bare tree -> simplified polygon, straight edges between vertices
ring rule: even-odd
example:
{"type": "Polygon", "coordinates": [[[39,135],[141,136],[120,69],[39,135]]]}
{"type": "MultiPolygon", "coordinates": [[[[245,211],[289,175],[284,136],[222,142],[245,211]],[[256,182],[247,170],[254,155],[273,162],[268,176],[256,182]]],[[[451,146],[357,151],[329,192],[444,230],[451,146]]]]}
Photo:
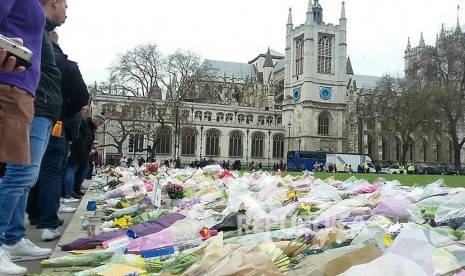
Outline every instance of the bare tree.
{"type": "Polygon", "coordinates": [[[427,127],[431,125],[428,121],[431,111],[431,94],[423,88],[422,82],[417,78],[412,78],[408,80],[400,77],[393,77],[386,74],[377,84],[376,88],[364,102],[363,111],[370,116],[389,126],[392,135],[400,136],[402,143],[402,151],[400,155],[400,164],[405,164],[407,152],[412,145],[409,141],[415,137],[422,137],[414,133],[428,131],[427,127]]]}
{"type": "Polygon", "coordinates": [[[146,97],[147,96],[158,88],[158,81],[160,77],[160,70],[162,69],[163,57],[159,51],[156,44],[147,43],[149,44],[140,45],[129,51],[124,54],[118,56],[115,62],[109,67],[110,75],[109,83],[111,88],[121,91],[125,95],[129,95],[146,97]]]}
{"type": "Polygon", "coordinates": [[[436,47],[428,47],[419,54],[418,58],[412,61],[407,72],[407,76],[418,75],[423,76],[426,84],[430,90],[435,91],[434,96],[434,100],[441,117],[445,119],[446,123],[446,130],[451,138],[454,150],[454,161],[455,169],[461,170],[461,150],[465,142],[465,136],[463,132],[465,116],[464,110],[465,88],[465,36],[459,29],[446,31],[443,29],[437,42],[436,47]]]}
{"type": "Polygon", "coordinates": [[[164,66],[163,78],[160,79],[166,90],[166,99],[173,101],[194,101],[198,96],[199,91],[196,91],[196,85],[205,80],[209,77],[213,67],[207,62],[202,63],[202,60],[200,56],[190,51],[176,50],[175,52],[167,57],[164,66]]]}

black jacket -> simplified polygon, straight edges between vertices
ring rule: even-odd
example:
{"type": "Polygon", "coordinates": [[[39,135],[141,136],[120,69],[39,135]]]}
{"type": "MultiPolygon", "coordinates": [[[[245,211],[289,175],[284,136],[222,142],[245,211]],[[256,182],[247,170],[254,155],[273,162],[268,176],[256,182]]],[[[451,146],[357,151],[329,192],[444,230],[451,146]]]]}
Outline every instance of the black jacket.
{"type": "Polygon", "coordinates": [[[63,119],[72,117],[81,110],[83,106],[87,105],[89,101],[89,95],[87,87],[83,79],[77,63],[67,59],[69,58],[66,54],[65,55],[59,45],[52,42],[56,64],[60,70],[61,74],[61,93],[63,98],[63,102],[60,117],[63,119]]]}
{"type": "Polygon", "coordinates": [[[43,32],[41,56],[41,72],[39,84],[36,93],[36,97],[34,102],[35,116],[50,118],[50,119],[55,120],[59,118],[62,102],[62,98],[60,88],[61,73],[56,64],[53,50],[51,42],[49,38],[48,32],[54,29],[55,25],[47,19],[47,22],[43,32]]]}
{"type": "Polygon", "coordinates": [[[81,114],[80,112],[83,106],[87,105],[89,100],[89,95],[86,84],[83,79],[78,66],[75,62],[68,60],[68,57],[63,52],[59,45],[52,42],[56,63],[61,73],[61,93],[63,100],[61,108],[60,119],[63,121],[65,134],[66,138],[71,141],[78,136],[81,119],[81,114]]]}
{"type": "Polygon", "coordinates": [[[79,134],[77,138],[73,141],[70,147],[70,154],[68,158],[68,163],[73,164],[84,165],[88,163],[89,153],[87,150],[86,145],[88,137],[87,136],[88,132],[87,131],[87,127],[88,129],[87,123],[85,119],[82,119],[79,129],[79,134]]]}

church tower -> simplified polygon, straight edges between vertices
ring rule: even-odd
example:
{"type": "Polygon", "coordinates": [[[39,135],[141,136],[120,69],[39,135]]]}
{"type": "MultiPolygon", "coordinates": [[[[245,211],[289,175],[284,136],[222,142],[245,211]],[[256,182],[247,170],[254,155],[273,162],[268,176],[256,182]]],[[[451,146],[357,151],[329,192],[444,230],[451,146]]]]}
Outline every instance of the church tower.
{"type": "Polygon", "coordinates": [[[295,27],[292,22],[292,10],[290,9],[286,28],[287,32],[286,36],[284,90],[285,98],[283,105],[283,123],[286,127],[285,146],[287,150],[319,150],[340,152],[345,151],[345,116],[347,108],[347,84],[351,75],[353,74],[351,66],[348,66],[346,35],[347,20],[345,13],[345,3],[342,2],[341,14],[338,25],[326,24],[323,19],[323,9],[318,0],[309,0],[305,24],[295,27]],[[346,72],[349,67],[351,72],[346,72]]]}

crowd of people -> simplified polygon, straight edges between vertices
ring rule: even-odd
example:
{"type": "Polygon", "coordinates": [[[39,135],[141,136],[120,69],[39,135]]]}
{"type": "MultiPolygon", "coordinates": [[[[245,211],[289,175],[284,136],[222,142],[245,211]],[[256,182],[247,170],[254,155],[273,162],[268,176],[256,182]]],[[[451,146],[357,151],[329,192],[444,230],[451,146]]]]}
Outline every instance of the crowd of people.
{"type": "Polygon", "coordinates": [[[26,275],[27,269],[12,262],[12,260],[27,260],[47,258],[52,252],[52,248],[40,248],[27,239],[24,225],[26,213],[31,225],[36,225],[43,241],[50,241],[61,237],[58,227],[64,222],[57,216],[60,211],[74,211],[75,209],[61,204],[78,200],[83,195],[81,184],[91,167],[98,145],[95,141],[95,129],[105,122],[103,113],[88,117],[89,93],[76,62],[71,61],[59,46],[56,28],[65,23],[67,16],[67,0],[3,0],[0,6],[0,35],[8,40],[28,48],[32,53],[32,66],[19,66],[19,57],[12,55],[5,49],[0,49],[0,162],[0,228],[0,275],[26,275]]]}

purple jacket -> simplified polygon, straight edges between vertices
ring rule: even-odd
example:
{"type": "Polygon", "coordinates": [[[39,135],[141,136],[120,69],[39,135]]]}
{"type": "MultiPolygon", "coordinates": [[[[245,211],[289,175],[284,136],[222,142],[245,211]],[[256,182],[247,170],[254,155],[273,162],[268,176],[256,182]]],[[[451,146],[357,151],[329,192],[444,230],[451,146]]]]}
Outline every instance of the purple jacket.
{"type": "Polygon", "coordinates": [[[43,9],[38,0],[1,0],[0,9],[0,34],[9,37],[15,37],[22,38],[25,46],[33,52],[32,66],[28,69],[21,73],[13,72],[8,73],[0,70],[0,83],[16,86],[27,91],[35,97],[35,92],[39,82],[40,74],[42,35],[45,23],[45,17],[43,9]]]}

